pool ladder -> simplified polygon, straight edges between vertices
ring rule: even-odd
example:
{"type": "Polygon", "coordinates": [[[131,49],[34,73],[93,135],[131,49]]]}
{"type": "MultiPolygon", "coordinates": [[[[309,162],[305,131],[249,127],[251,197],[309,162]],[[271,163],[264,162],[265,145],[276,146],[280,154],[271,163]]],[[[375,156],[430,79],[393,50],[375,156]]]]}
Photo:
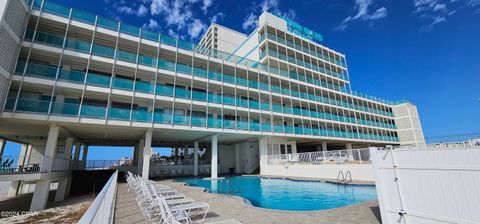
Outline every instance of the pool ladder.
{"type": "Polygon", "coordinates": [[[224,179],[220,180],[220,194],[223,195],[232,195],[236,193],[238,193],[241,195],[242,195],[242,191],[240,187],[236,184],[235,183],[230,181],[228,177],[227,177],[224,179]]]}
{"type": "Polygon", "coordinates": [[[351,172],[349,171],[346,172],[344,176],[344,174],[343,171],[339,171],[338,175],[337,176],[337,183],[347,183],[347,178],[349,178],[348,182],[352,182],[353,180],[351,174],[351,172]],[[340,178],[341,175],[341,180],[340,178]]]}

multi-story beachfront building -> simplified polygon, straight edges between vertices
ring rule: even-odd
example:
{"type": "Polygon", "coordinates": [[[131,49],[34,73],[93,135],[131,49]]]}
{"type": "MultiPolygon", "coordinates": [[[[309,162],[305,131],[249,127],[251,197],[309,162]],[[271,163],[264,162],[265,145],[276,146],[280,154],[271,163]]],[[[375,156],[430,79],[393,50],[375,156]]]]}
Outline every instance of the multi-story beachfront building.
{"type": "MultiPolygon", "coordinates": [[[[288,154],[307,151],[358,148],[376,145],[425,144],[415,105],[404,101],[394,102],[360,94],[351,90],[345,55],[323,46],[320,35],[291,21],[265,12],[259,17],[258,26],[250,35],[244,36],[217,25],[212,25],[199,45],[187,42],[124,23],[54,4],[48,1],[36,0],[30,5],[23,1],[9,0],[0,2],[0,48],[2,52],[0,60],[0,138],[23,143],[21,154],[13,160],[19,165],[9,170],[8,175],[0,175],[0,180],[12,180],[11,193],[15,194],[23,183],[36,183],[31,210],[44,208],[50,182],[59,182],[56,199],[61,200],[68,191],[72,164],[79,160],[85,161],[89,146],[135,146],[133,165],[142,175],[209,174],[214,178],[232,168],[238,173],[249,173],[261,166],[263,157],[270,154],[288,154]],[[175,147],[175,164],[188,168],[168,172],[150,165],[151,147],[175,147]],[[234,40],[225,45],[212,45],[217,40],[234,40]],[[179,148],[183,148],[183,156],[179,156],[179,148]]],[[[5,154],[1,161],[9,161],[5,154]]]]}

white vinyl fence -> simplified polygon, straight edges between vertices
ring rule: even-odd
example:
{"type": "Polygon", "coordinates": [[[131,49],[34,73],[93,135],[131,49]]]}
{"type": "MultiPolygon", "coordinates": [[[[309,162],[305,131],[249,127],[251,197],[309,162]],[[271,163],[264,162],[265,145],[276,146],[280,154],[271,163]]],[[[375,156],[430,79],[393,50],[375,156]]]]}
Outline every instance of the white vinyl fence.
{"type": "Polygon", "coordinates": [[[90,224],[103,223],[101,224],[113,223],[115,203],[116,197],[117,184],[118,170],[112,174],[112,175],[108,181],[102,189],[78,223],[81,224],[90,224]]]}
{"type": "Polygon", "coordinates": [[[480,223],[480,147],[476,146],[433,148],[424,146],[415,148],[398,148],[392,149],[370,148],[381,215],[383,224],[399,223],[404,224],[458,223],[467,224],[480,223]]]}

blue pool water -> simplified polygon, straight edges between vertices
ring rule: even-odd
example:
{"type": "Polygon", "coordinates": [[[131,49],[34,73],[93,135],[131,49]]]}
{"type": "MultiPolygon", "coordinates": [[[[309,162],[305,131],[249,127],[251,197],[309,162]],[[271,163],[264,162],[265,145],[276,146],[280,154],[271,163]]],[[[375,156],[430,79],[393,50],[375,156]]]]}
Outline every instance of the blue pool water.
{"type": "MultiPolygon", "coordinates": [[[[235,176],[229,178],[231,183],[233,183],[242,190],[233,194],[240,196],[249,200],[253,206],[265,208],[281,210],[302,211],[321,210],[339,207],[371,200],[376,199],[376,190],[374,186],[363,186],[341,185],[330,183],[307,181],[296,181],[280,179],[268,179],[256,177],[235,176]]],[[[176,180],[183,182],[189,185],[203,187],[214,193],[220,193],[222,187],[226,190],[226,182],[218,180],[205,180],[201,178],[181,178],[176,180]],[[222,182],[223,186],[219,186],[222,182]]]]}

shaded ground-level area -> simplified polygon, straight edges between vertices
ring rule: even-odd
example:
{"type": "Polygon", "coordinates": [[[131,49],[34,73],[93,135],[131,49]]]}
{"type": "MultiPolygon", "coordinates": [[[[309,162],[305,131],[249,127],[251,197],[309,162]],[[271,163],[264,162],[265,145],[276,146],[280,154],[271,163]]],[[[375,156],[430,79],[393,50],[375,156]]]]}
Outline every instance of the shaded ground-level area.
{"type": "MultiPolygon", "coordinates": [[[[206,193],[203,188],[187,186],[180,182],[176,182],[172,180],[159,180],[158,182],[169,186],[187,196],[192,198],[196,201],[203,201],[210,204],[210,209],[206,219],[206,223],[232,219],[238,220],[242,223],[253,223],[257,224],[262,223],[356,223],[360,224],[365,223],[380,223],[380,215],[377,201],[372,201],[364,203],[327,210],[306,212],[292,212],[266,209],[254,207],[246,204],[242,198],[233,196],[224,196],[216,194],[206,193]]],[[[118,187],[115,215],[115,223],[149,223],[143,216],[135,200],[134,193],[127,193],[128,186],[124,183],[120,183],[118,187]]]]}
{"type": "MultiPolygon", "coordinates": [[[[52,202],[55,195],[55,191],[50,191],[49,196],[49,200],[47,204],[47,209],[38,212],[30,213],[26,213],[26,215],[20,215],[9,217],[0,217],[0,223],[66,223],[64,224],[73,223],[77,223],[81,217],[88,208],[96,195],[87,195],[71,197],[59,202],[52,202]]],[[[29,209],[33,194],[32,193],[28,193],[9,198],[4,198],[0,200],[0,211],[28,211],[29,209]]]]}

